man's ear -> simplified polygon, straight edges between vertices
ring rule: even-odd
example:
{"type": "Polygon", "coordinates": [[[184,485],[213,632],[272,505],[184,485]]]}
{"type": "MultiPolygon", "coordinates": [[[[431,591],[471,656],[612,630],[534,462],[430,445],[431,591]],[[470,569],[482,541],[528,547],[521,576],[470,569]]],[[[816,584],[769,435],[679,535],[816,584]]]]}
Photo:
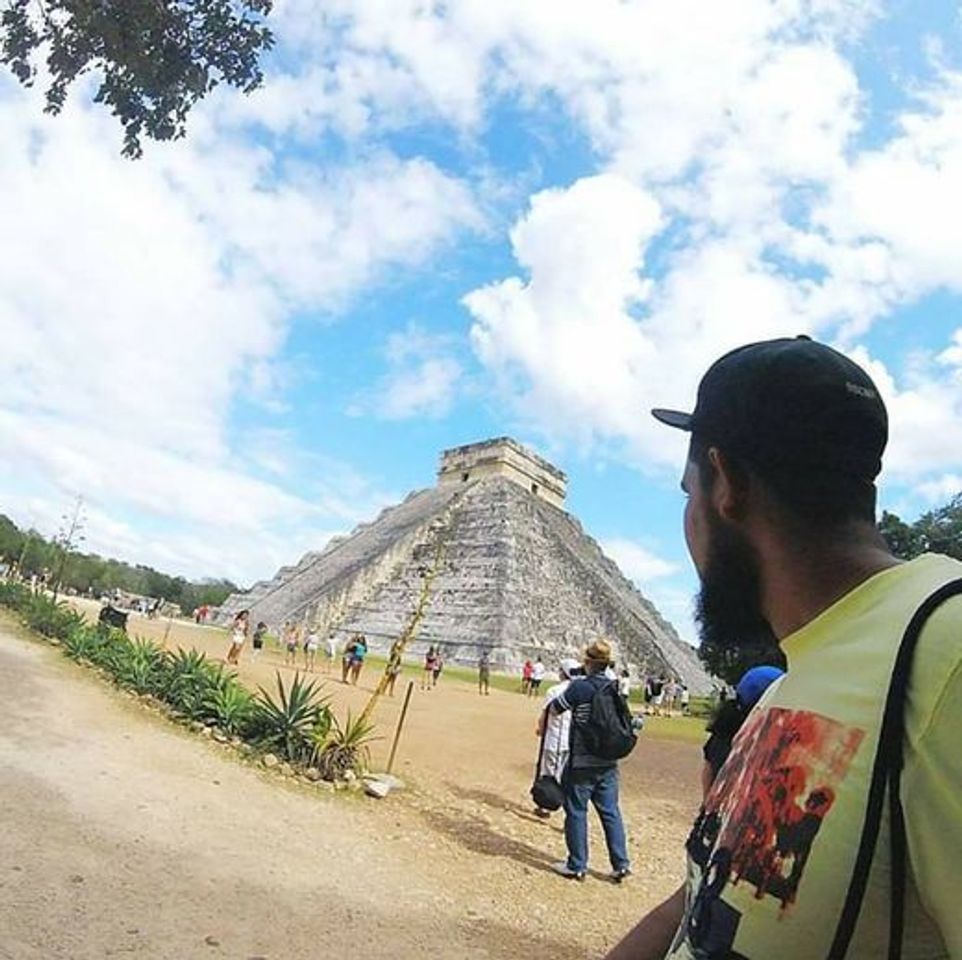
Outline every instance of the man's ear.
{"type": "Polygon", "coordinates": [[[717,513],[722,519],[730,522],[743,518],[746,504],[747,488],[743,471],[736,466],[726,453],[716,447],[709,447],[708,456],[714,468],[714,481],[711,492],[712,503],[717,513]]]}

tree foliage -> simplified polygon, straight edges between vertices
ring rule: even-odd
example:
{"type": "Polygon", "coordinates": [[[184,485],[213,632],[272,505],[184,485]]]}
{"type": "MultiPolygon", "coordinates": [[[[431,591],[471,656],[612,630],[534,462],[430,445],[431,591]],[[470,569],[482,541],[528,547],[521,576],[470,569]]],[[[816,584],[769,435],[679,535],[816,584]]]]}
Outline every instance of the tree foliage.
{"type": "MultiPolygon", "coordinates": [[[[163,599],[177,604],[187,613],[202,605],[218,606],[230,594],[237,590],[237,586],[228,580],[189,581],[185,578],[162,573],[148,566],[131,564],[90,553],[71,552],[65,557],[62,582],[64,588],[82,594],[102,595],[116,589],[129,593],[163,599]]],[[[22,531],[7,517],[0,513],[0,560],[18,564],[21,574],[25,576],[53,569],[58,557],[58,547],[35,531],[22,531]]]]}
{"type": "Polygon", "coordinates": [[[894,514],[884,511],[879,525],[879,529],[893,553],[903,559],[909,559],[927,552],[940,553],[962,560],[962,493],[959,493],[943,506],[924,514],[912,524],[907,524],[894,514]]]}
{"type": "Polygon", "coordinates": [[[786,658],[773,635],[769,635],[751,642],[747,642],[736,647],[722,646],[702,642],[699,648],[699,656],[708,672],[731,686],[735,686],[748,669],[762,665],[770,665],[786,669],[786,658]]]}
{"type": "Polygon", "coordinates": [[[124,127],[124,155],[135,159],[142,154],[141,136],[163,141],[183,137],[190,108],[222,82],[248,93],[263,81],[258,58],[273,45],[273,36],[264,23],[273,6],[272,0],[9,0],[0,3],[0,63],[6,64],[23,84],[31,85],[38,75],[37,60],[43,60],[48,81],[45,112],[56,114],[63,108],[70,86],[83,75],[93,72],[99,77],[94,100],[110,109],[124,127]]]}

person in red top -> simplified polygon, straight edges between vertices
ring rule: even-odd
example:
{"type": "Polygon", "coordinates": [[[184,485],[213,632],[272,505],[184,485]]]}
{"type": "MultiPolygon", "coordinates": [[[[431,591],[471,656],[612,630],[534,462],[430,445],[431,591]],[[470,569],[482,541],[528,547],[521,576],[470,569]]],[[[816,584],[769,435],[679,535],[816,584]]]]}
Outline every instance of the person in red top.
{"type": "Polygon", "coordinates": [[[533,671],[533,665],[530,659],[526,659],[523,666],[522,673],[522,679],[521,692],[526,695],[529,693],[533,671]]]}

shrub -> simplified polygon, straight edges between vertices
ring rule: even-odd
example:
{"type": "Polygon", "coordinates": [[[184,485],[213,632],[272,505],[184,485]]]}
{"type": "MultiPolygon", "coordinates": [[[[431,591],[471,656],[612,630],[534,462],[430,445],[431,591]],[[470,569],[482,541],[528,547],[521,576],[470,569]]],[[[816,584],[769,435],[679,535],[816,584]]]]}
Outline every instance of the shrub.
{"type": "Polygon", "coordinates": [[[253,719],[252,734],[261,744],[280,753],[290,761],[295,762],[310,758],[314,751],[311,733],[329,711],[327,698],[321,696],[316,681],[305,682],[297,672],[287,689],[279,671],[276,675],[277,700],[261,687],[256,698],[256,709],[253,719]]]}
{"type": "Polygon", "coordinates": [[[156,644],[148,640],[138,638],[131,641],[116,642],[114,647],[115,657],[112,671],[118,683],[137,692],[163,695],[165,691],[164,651],[156,644]]]}
{"type": "Polygon", "coordinates": [[[20,584],[8,583],[0,583],[0,602],[17,612],[25,624],[31,629],[49,638],[62,641],[66,639],[71,632],[84,623],[82,616],[74,611],[64,602],[56,602],[42,594],[35,594],[28,588],[20,584]]]}
{"type": "Polygon", "coordinates": [[[176,653],[167,655],[164,670],[164,687],[162,697],[177,710],[192,719],[206,719],[208,714],[207,704],[209,699],[222,683],[225,676],[221,667],[208,661],[205,655],[195,650],[187,650],[179,649],[176,653]]]}
{"type": "Polygon", "coordinates": [[[95,663],[101,658],[100,649],[110,640],[107,636],[99,631],[86,626],[79,626],[68,634],[63,643],[64,651],[68,657],[77,661],[95,663]]]}
{"type": "Polygon", "coordinates": [[[354,718],[349,711],[343,727],[331,713],[328,731],[321,737],[315,739],[313,760],[324,778],[330,780],[341,779],[348,770],[361,774],[369,764],[369,744],[378,738],[374,735],[375,725],[361,715],[354,718]]]}
{"type": "Polygon", "coordinates": [[[231,677],[225,677],[225,682],[209,693],[205,703],[205,708],[208,718],[213,720],[224,730],[233,735],[242,735],[247,731],[255,709],[255,700],[249,692],[231,677]]]}

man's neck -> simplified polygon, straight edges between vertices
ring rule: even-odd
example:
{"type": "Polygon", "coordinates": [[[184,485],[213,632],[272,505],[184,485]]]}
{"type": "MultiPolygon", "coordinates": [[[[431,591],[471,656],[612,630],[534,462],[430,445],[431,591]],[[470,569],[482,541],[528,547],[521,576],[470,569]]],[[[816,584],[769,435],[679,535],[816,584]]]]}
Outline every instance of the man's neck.
{"type": "Polygon", "coordinates": [[[872,530],[861,535],[832,542],[828,537],[817,540],[813,538],[802,544],[773,540],[761,548],[762,607],[776,637],[780,640],[801,628],[858,586],[876,574],[900,563],[889,551],[881,537],[872,530]]]}

